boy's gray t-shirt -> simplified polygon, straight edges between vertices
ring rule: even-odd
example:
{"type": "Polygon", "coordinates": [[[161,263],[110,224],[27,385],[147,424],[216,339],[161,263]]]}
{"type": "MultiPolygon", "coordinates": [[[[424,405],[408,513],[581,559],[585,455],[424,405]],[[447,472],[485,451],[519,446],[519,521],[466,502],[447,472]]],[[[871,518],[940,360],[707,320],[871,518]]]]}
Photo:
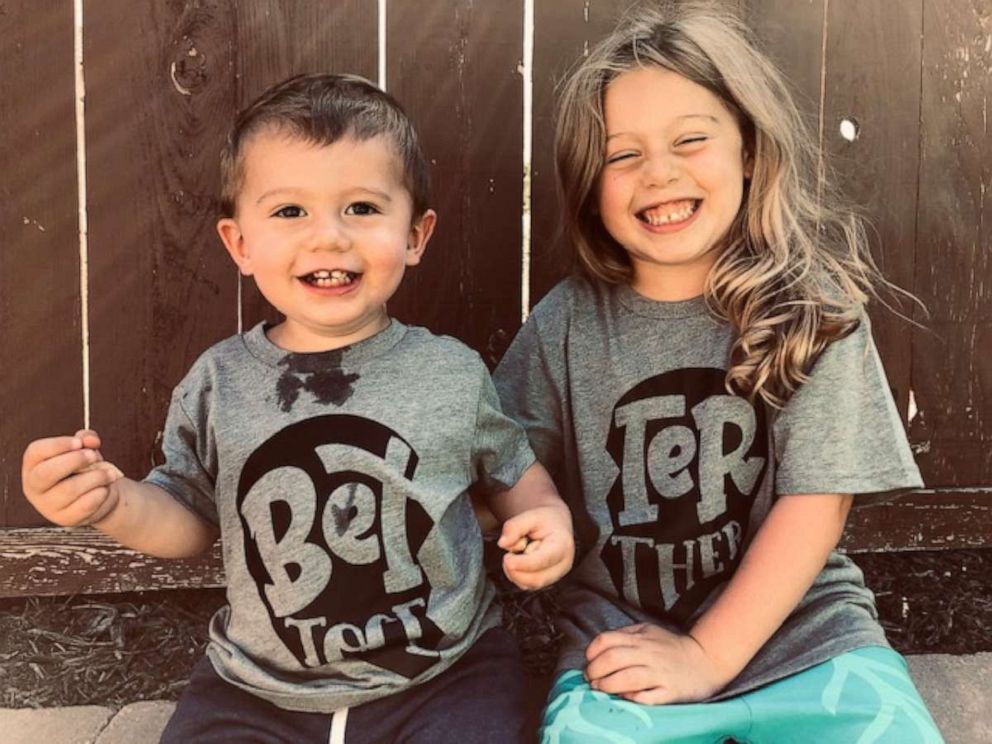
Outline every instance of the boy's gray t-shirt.
{"type": "Polygon", "coordinates": [[[479,479],[512,486],[535,459],[518,424],[502,414],[486,367],[476,353],[456,341],[394,321],[379,334],[345,349],[311,354],[286,353],[267,340],[262,323],[205,351],[174,392],[163,438],[164,461],[145,480],[164,489],[204,519],[220,526],[229,603],[211,621],[208,656],[223,679],[287,709],[325,713],[383,697],[436,676],[462,655],[482,633],[500,622],[493,588],[483,569],[481,532],[466,491],[479,479]]]}
{"type": "MultiPolygon", "coordinates": [[[[831,344],[814,363],[809,379],[778,413],[726,392],[725,377],[735,333],[708,313],[702,298],[672,303],[650,301],[626,286],[599,286],[574,277],[561,283],[536,307],[493,375],[505,411],[525,426],[538,459],[550,470],[573,513],[580,556],[561,593],[564,644],[559,669],[584,668],[584,650],[599,632],[647,621],[684,632],[718,596],[778,495],[846,492],[859,495],[856,504],[922,485],[874,345],[866,316],[852,334],[831,344]]],[[[714,699],[732,696],[794,673],[858,647],[887,644],[860,570],[846,556],[834,552],[804,599],[739,676],[714,699]]]]}

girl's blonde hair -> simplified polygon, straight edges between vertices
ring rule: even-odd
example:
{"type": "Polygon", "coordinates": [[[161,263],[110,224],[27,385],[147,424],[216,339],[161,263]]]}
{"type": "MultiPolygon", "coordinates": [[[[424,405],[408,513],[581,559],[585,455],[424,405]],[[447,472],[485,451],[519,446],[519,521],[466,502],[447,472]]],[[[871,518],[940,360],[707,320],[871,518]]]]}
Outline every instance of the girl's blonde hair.
{"type": "Polygon", "coordinates": [[[740,210],[725,239],[726,244],[707,279],[704,296],[711,311],[737,330],[726,387],[779,408],[806,379],[810,366],[827,345],[855,329],[875,284],[887,285],[868,253],[864,224],[851,210],[833,206],[839,202],[818,173],[818,150],[779,71],[759,49],[740,19],[714,3],[685,0],[634,8],[615,31],[582,58],[563,85],[558,104],[555,145],[558,185],[563,205],[563,229],[574,250],[580,272],[593,280],[624,284],[632,279],[632,266],[625,250],[606,231],[597,213],[597,184],[605,156],[604,92],[612,80],[635,67],[656,66],[675,72],[715,94],[736,118],[753,170],[740,210]]]}

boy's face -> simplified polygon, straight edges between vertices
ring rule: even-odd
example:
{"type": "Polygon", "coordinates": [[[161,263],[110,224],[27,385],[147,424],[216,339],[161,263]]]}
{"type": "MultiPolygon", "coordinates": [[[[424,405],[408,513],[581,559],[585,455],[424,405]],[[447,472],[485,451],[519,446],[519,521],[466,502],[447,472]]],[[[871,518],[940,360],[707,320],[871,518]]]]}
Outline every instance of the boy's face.
{"type": "Polygon", "coordinates": [[[396,292],[406,267],[418,264],[437,218],[432,210],[413,221],[411,196],[404,184],[401,162],[390,142],[384,136],[361,141],[346,137],[328,146],[316,145],[278,131],[261,131],[248,140],[243,153],[244,181],[236,202],[236,217],[219,220],[218,233],[243,274],[253,276],[262,294],[287,320],[269,332],[272,342],[293,352],[321,351],[348,345],[372,336],[387,326],[386,301],[396,292]]]}

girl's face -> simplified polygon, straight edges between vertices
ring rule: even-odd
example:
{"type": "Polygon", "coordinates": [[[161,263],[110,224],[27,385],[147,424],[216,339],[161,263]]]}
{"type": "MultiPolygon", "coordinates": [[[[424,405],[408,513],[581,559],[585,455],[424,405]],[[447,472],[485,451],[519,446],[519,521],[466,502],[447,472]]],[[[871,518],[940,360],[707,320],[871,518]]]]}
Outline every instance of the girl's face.
{"type": "Polygon", "coordinates": [[[605,229],[629,254],[633,268],[633,289],[651,299],[674,301],[701,295],[707,274],[717,258],[724,239],[741,206],[745,178],[750,176],[750,164],[736,119],[716,95],[676,73],[657,67],[644,67],[621,74],[606,89],[604,104],[607,141],[605,163],[598,180],[598,206],[605,229]]]}

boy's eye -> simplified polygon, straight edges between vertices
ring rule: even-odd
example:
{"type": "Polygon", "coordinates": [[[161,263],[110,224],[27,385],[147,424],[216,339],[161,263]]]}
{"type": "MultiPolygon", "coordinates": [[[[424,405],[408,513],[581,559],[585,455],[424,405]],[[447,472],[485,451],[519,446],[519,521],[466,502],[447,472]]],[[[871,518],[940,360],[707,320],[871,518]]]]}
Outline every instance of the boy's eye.
{"type": "Polygon", "coordinates": [[[379,213],[379,210],[373,205],[367,202],[358,202],[350,205],[346,208],[345,213],[350,215],[363,216],[375,214],[379,213]]]}
{"type": "Polygon", "coordinates": [[[273,216],[283,218],[296,218],[304,216],[305,212],[301,207],[290,205],[281,208],[274,213],[273,216]]]}

